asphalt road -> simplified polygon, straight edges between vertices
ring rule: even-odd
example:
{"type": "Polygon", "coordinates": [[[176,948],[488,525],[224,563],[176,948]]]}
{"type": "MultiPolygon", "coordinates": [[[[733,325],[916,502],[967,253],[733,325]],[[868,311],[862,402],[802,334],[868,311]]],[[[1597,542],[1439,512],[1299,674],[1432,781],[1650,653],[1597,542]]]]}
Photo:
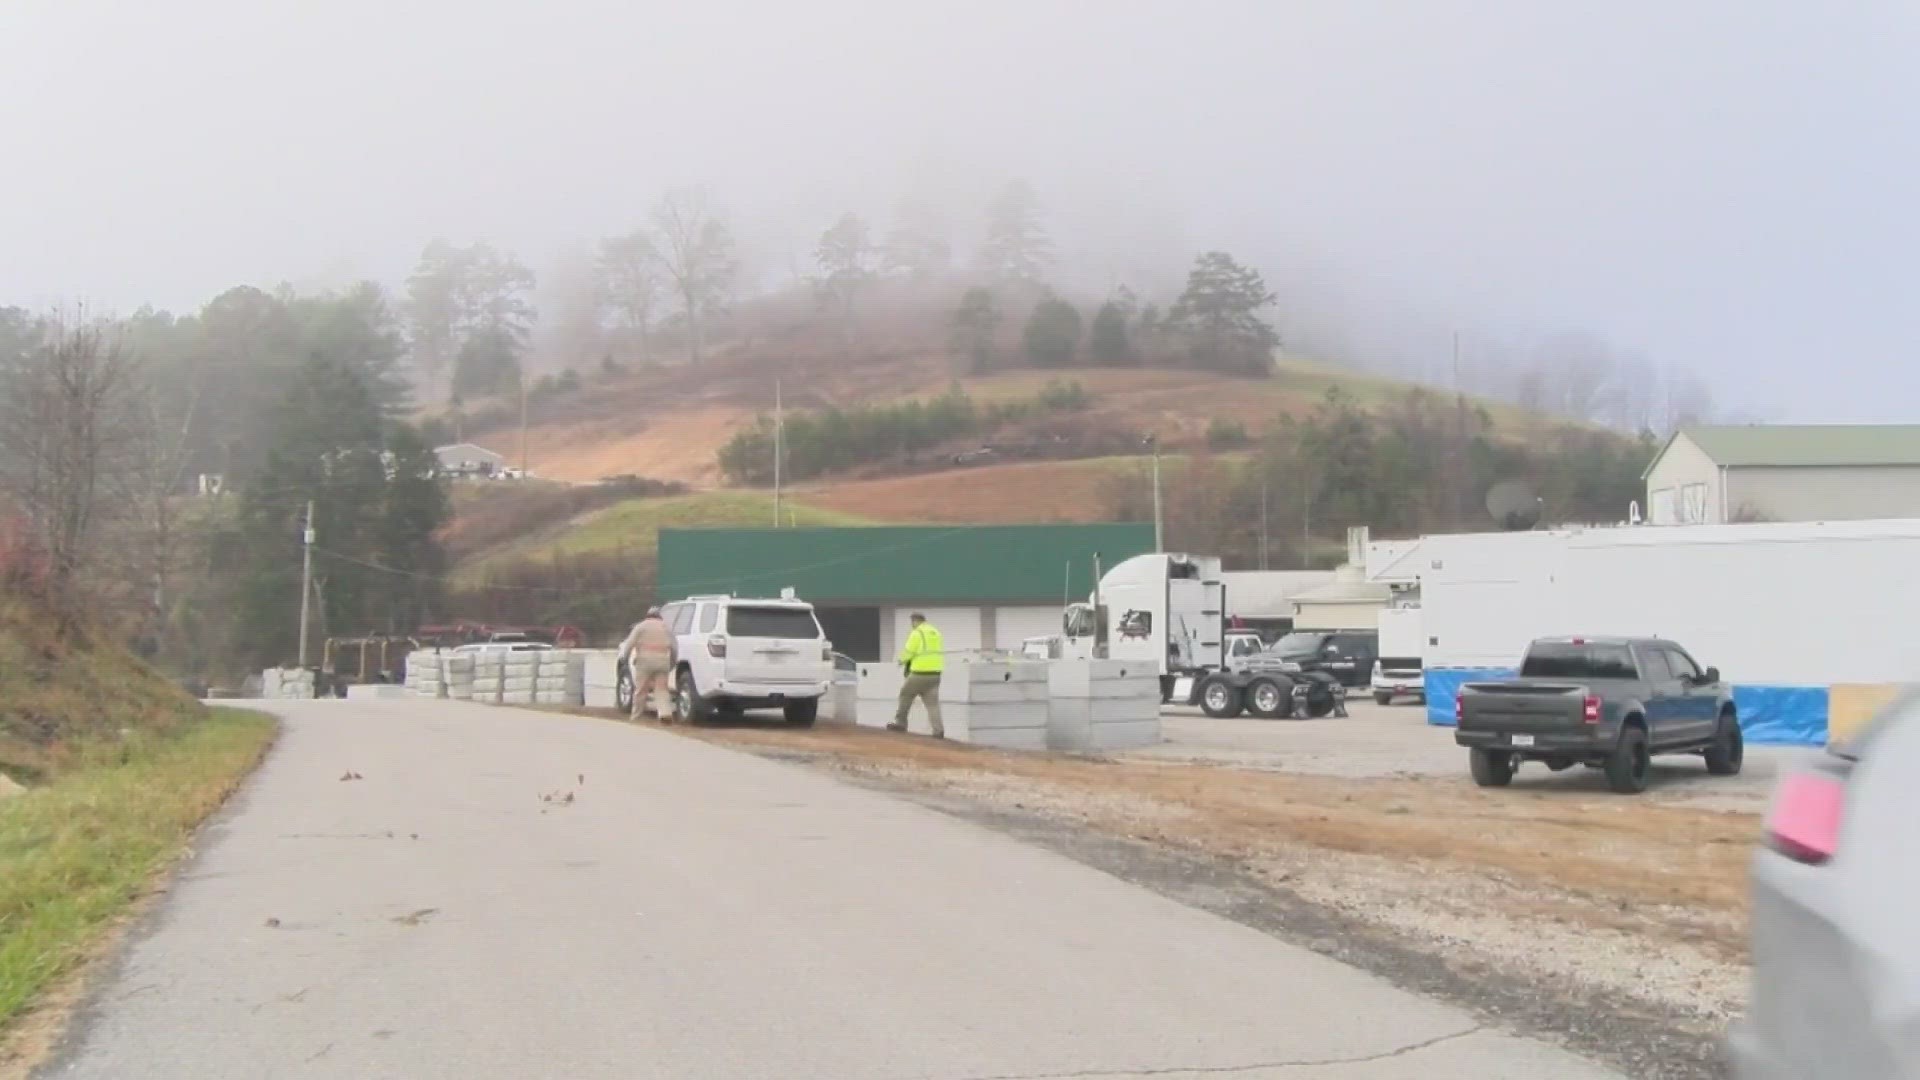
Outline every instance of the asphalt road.
{"type": "Polygon", "coordinates": [[[282,741],[250,785],[204,837],[166,900],[132,938],[44,1076],[103,1078],[706,1078],[1002,1080],[1049,1077],[1447,1078],[1584,1080],[1614,1074],[1250,929],[963,821],[802,769],[623,724],[445,702],[275,702],[287,721],[282,741]]]}

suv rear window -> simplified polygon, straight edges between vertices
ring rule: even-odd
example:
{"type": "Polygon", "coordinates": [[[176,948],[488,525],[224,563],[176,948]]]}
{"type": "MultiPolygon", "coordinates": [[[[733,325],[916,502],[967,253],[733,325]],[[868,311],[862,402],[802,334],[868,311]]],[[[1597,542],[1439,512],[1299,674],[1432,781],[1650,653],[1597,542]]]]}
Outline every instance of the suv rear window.
{"type": "Polygon", "coordinates": [[[1563,642],[1539,642],[1530,647],[1519,674],[1524,678],[1591,679],[1636,679],[1637,671],[1627,647],[1623,645],[1563,642]]]}
{"type": "Polygon", "coordinates": [[[748,637],[796,639],[818,639],[820,632],[812,611],[800,608],[751,607],[730,606],[727,610],[726,630],[729,635],[748,637]]]}

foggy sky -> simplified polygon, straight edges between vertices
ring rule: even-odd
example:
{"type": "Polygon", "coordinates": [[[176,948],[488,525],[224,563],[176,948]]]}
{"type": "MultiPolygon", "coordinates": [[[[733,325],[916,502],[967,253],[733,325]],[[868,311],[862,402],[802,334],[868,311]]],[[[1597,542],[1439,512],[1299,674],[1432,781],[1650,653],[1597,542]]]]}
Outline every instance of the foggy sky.
{"type": "Polygon", "coordinates": [[[816,233],[849,208],[883,224],[902,195],[940,203],[966,243],[989,193],[1012,176],[1029,180],[1047,206],[1063,252],[1090,277],[1136,282],[1216,246],[1270,270],[1284,297],[1326,296],[1403,351],[1446,353],[1449,337],[1589,330],[1709,376],[1718,401],[1796,420],[1913,419],[1920,410],[1915,364],[1920,132],[1908,114],[1920,91],[1920,7],[1901,0],[1255,0],[1247,3],[861,2],[659,4],[554,0],[180,0],[166,5],[76,0],[6,0],[0,10],[0,304],[195,307],[233,283],[327,285],[366,275],[398,285],[428,238],[491,239],[547,274],[605,234],[638,225],[660,190],[698,182],[728,208],[762,278],[806,263],[816,233]]]}

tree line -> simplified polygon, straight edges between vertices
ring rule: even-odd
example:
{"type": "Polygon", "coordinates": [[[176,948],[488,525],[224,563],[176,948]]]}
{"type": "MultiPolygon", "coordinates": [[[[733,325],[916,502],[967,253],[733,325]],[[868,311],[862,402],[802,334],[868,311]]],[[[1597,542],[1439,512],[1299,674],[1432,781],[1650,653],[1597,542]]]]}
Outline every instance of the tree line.
{"type": "MultiPolygon", "coordinates": [[[[785,480],[801,481],[874,463],[910,459],[912,455],[962,439],[985,437],[1006,424],[1042,415],[1077,412],[1089,406],[1091,398],[1079,383],[1052,379],[1035,397],[1026,400],[978,403],[956,386],[929,400],[829,408],[796,413],[779,421],[780,462],[785,480]]],[[[726,478],[740,484],[767,485],[774,480],[776,436],[775,419],[762,414],[750,429],[736,433],[718,452],[718,464],[726,478]]]]}
{"type": "MultiPolygon", "coordinates": [[[[1543,523],[1614,523],[1626,519],[1628,505],[1644,496],[1642,477],[1659,446],[1649,437],[1628,438],[1606,431],[1563,424],[1519,440],[1498,435],[1484,406],[1416,389],[1373,411],[1335,387],[1304,417],[1282,420],[1270,434],[1245,441],[1246,451],[1230,457],[1202,451],[1162,464],[1163,514],[1170,548],[1222,555],[1233,568],[1289,568],[1333,565],[1341,561],[1346,527],[1366,524],[1380,536],[1498,529],[1486,508],[1487,491],[1502,480],[1525,480],[1539,496],[1543,523]]],[[[1114,521],[1151,521],[1153,493],[1149,469],[1143,465],[1115,475],[1102,491],[1103,510],[1114,521]]]]}
{"type": "Polygon", "coordinates": [[[310,501],[316,533],[310,635],[409,629],[438,611],[445,559],[435,538],[449,505],[431,449],[405,418],[411,408],[402,321],[379,285],[364,283],[343,290],[309,294],[236,287],[188,316],[143,309],[124,319],[0,309],[0,515],[7,517],[11,585],[40,593],[64,618],[113,625],[147,655],[179,674],[233,673],[293,660],[299,625],[302,538],[310,501]]]}

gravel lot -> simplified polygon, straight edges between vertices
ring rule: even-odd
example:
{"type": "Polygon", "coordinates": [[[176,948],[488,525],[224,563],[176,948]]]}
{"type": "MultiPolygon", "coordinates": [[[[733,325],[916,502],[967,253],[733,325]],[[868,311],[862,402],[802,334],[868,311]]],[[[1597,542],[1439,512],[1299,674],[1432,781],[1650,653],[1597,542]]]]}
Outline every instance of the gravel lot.
{"type": "MultiPolygon", "coordinates": [[[[1452,729],[1426,723],[1424,707],[1409,703],[1380,706],[1365,698],[1349,700],[1349,718],[1308,720],[1212,719],[1192,708],[1169,708],[1163,712],[1164,744],[1119,756],[1131,760],[1174,761],[1347,778],[1438,778],[1470,787],[1465,751],[1453,744],[1452,729]]],[[[1641,798],[1664,803],[1759,813],[1781,771],[1820,755],[1811,748],[1749,745],[1740,777],[1709,777],[1697,755],[1680,755],[1655,758],[1653,784],[1641,798]]],[[[1597,772],[1578,767],[1555,775],[1538,763],[1522,766],[1511,787],[1516,791],[1605,793],[1605,782],[1597,772]]]]}

